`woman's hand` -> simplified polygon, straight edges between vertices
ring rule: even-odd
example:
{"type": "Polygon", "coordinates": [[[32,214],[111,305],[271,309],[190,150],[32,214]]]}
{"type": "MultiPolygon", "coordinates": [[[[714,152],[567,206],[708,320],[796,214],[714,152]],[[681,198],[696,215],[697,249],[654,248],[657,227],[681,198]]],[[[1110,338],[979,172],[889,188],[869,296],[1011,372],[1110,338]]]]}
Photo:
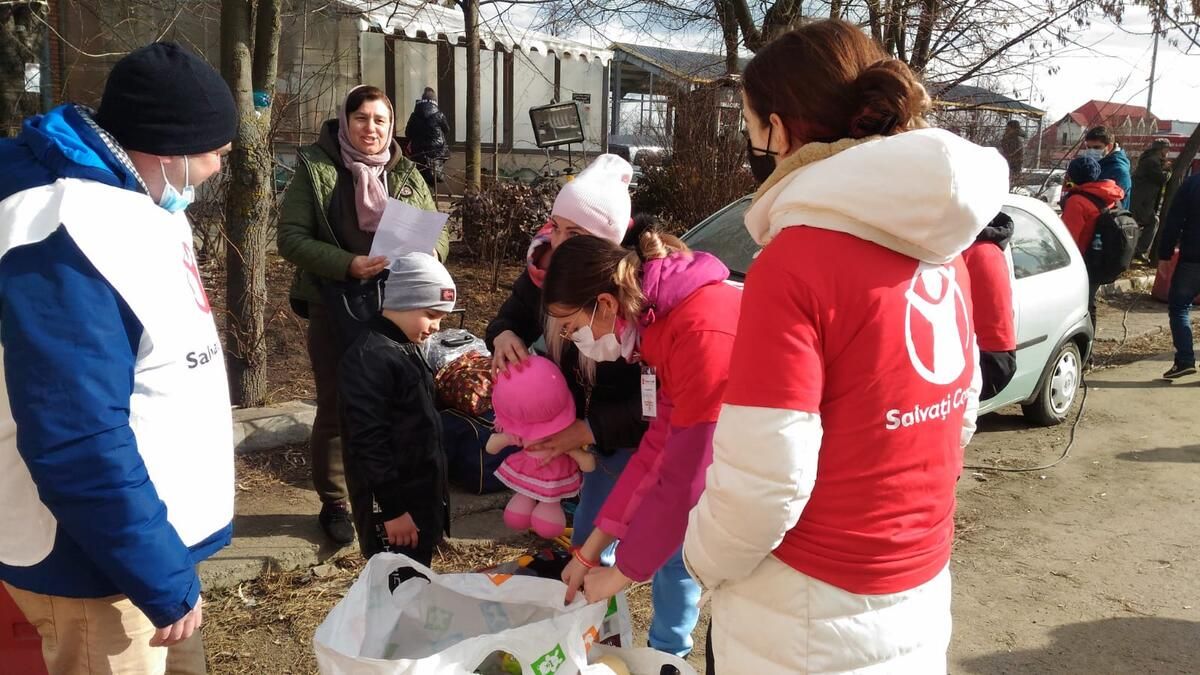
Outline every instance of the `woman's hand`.
{"type": "Polygon", "coordinates": [[[565,597],[565,603],[570,604],[575,598],[577,593],[584,588],[584,582],[590,568],[586,566],[577,558],[573,556],[565,568],[562,574],[562,580],[567,587],[567,591],[565,597]]]}
{"type": "Polygon", "coordinates": [[[362,280],[368,280],[374,277],[384,270],[388,264],[388,259],[383,256],[369,257],[360,255],[353,258],[350,265],[348,272],[351,277],[362,280]]]}
{"type": "Polygon", "coordinates": [[[501,333],[494,339],[494,346],[495,354],[493,360],[493,370],[496,375],[507,373],[509,367],[513,366],[519,371],[523,362],[529,359],[529,353],[523,340],[512,331],[508,330],[501,333]]]}
{"type": "Polygon", "coordinates": [[[599,567],[589,571],[584,582],[584,589],[587,602],[591,604],[609,599],[632,585],[632,580],[627,577],[615,567],[599,567]]]}
{"type": "Polygon", "coordinates": [[[595,444],[595,438],[589,426],[583,420],[577,420],[568,427],[559,433],[530,445],[527,449],[533,452],[546,453],[541,465],[546,464],[559,455],[595,444]]]}
{"type": "Polygon", "coordinates": [[[388,540],[391,545],[400,547],[415,548],[418,543],[419,530],[410,514],[407,513],[399,517],[385,522],[384,525],[388,540]]]}

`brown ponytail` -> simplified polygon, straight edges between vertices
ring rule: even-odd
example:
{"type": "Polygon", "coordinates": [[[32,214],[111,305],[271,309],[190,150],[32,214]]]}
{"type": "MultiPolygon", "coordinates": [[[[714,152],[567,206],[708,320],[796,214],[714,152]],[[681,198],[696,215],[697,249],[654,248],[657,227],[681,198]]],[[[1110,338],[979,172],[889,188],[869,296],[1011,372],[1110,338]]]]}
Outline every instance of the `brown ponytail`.
{"type": "Polygon", "coordinates": [[[888,57],[880,46],[854,25],[840,20],[827,20],[809,24],[781,36],[761,50],[744,70],[743,85],[748,103],[757,115],[765,120],[771,113],[778,114],[797,142],[830,142],[846,138],[863,138],[875,135],[891,135],[926,126],[922,116],[932,107],[928,94],[905,63],[888,57]]]}
{"type": "Polygon", "coordinates": [[[580,309],[589,310],[595,307],[598,296],[607,293],[617,298],[621,313],[628,320],[637,320],[646,301],[641,288],[642,269],[645,262],[662,258],[676,252],[689,252],[688,247],[676,237],[648,229],[639,236],[636,250],[630,251],[607,240],[591,236],[578,236],[567,240],[554,251],[543,287],[543,301],[546,307],[557,305],[576,311],[580,309]]]}

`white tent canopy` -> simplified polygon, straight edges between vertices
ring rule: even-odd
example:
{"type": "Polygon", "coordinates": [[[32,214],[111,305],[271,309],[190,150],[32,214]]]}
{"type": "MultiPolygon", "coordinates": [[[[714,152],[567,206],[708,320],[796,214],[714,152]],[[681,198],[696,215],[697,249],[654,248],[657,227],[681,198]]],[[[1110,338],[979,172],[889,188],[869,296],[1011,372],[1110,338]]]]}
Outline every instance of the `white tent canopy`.
{"type": "MultiPolygon", "coordinates": [[[[455,46],[466,37],[465,21],[461,12],[418,0],[340,0],[339,4],[349,11],[359,15],[362,30],[374,28],[389,34],[402,34],[411,38],[444,39],[455,46]]],[[[534,51],[544,55],[552,52],[562,57],[570,56],[589,61],[595,59],[607,66],[614,54],[609,50],[531,30],[506,24],[496,25],[485,20],[480,24],[480,36],[485,45],[490,45],[493,49],[534,51]]]]}

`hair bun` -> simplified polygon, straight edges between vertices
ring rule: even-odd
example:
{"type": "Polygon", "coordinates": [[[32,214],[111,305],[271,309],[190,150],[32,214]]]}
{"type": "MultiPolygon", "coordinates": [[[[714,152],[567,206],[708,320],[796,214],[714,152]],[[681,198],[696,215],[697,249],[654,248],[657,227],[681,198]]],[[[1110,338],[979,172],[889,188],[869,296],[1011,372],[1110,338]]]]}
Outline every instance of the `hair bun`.
{"type": "Polygon", "coordinates": [[[850,120],[849,131],[851,138],[862,138],[875,135],[890,135],[923,125],[922,115],[931,108],[931,101],[925,89],[906,64],[896,59],[886,58],[876,62],[860,73],[854,84],[858,102],[858,111],[850,120]]]}

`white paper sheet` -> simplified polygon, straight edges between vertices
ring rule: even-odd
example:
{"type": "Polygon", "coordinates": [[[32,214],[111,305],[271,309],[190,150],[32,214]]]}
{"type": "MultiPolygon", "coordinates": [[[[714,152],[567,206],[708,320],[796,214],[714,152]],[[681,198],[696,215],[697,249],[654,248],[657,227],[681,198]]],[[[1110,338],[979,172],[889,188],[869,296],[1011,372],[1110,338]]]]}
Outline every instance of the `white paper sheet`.
{"type": "Polygon", "coordinates": [[[433,253],[440,234],[448,219],[448,215],[434,211],[426,211],[412,206],[390,197],[373,240],[370,256],[385,256],[391,261],[405,254],[413,252],[433,253]]]}

